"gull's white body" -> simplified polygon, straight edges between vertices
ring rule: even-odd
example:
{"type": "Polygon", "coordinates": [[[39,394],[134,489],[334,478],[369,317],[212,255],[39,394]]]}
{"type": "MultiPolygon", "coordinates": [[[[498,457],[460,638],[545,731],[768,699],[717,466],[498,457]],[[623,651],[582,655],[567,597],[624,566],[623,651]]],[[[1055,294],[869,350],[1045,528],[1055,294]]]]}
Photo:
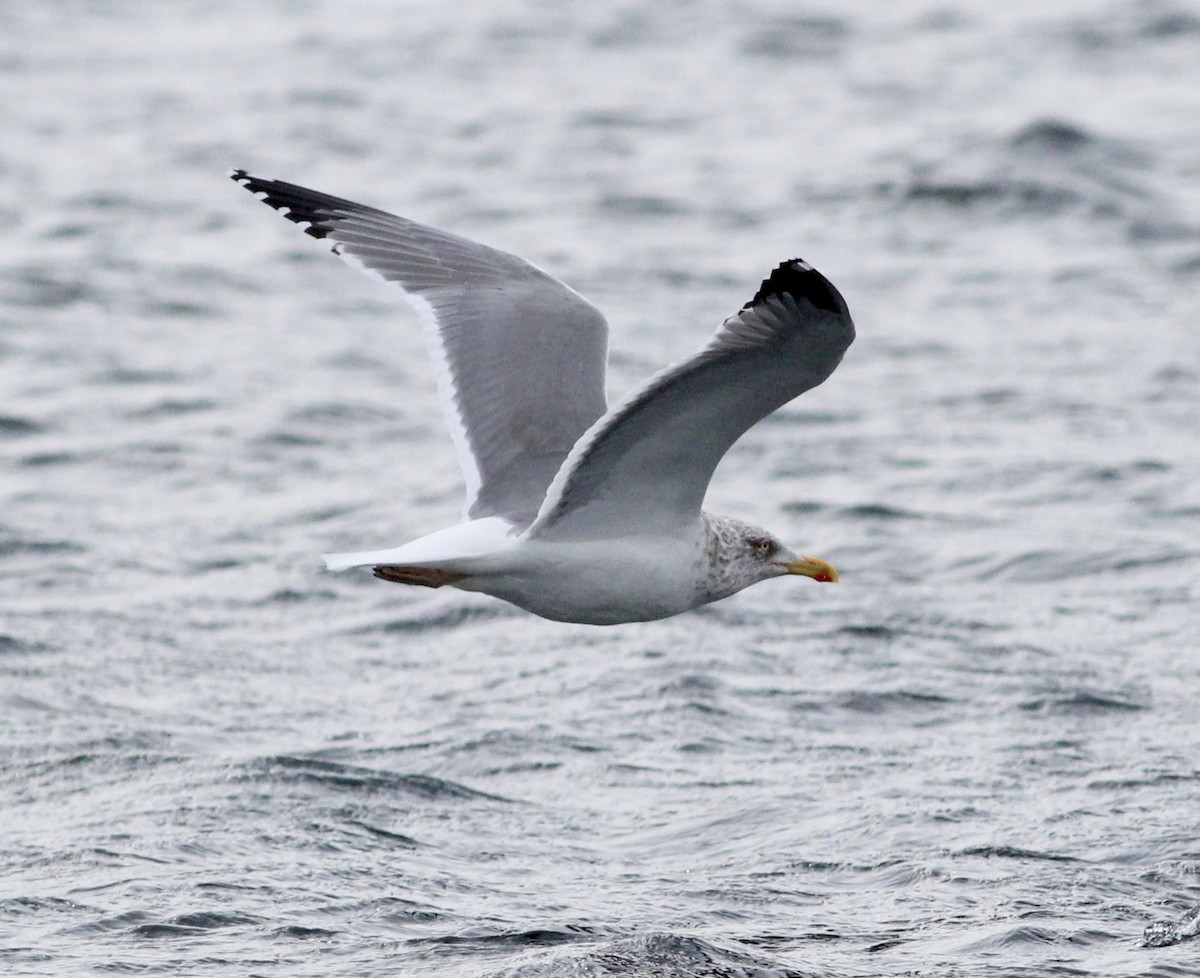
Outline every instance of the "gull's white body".
{"type": "Polygon", "coordinates": [[[331,239],[337,255],[385,282],[399,287],[423,321],[447,419],[468,487],[464,522],[397,548],[325,556],[330,570],[373,566],[377,576],[400,583],[455,587],[499,598],[547,619],[605,625],[670,617],[772,577],[795,574],[836,581],[834,568],[815,558],[800,558],[764,530],[700,510],[709,480],[722,456],[744,431],[770,412],[828,377],[855,336],[843,298],[824,277],[798,258],[782,264],[697,354],[656,374],[621,404],[609,410],[604,391],[608,327],[598,310],[568,287],[518,257],[349,201],[236,170],[231,176],[315,237],[331,239]]]}
{"type": "Polygon", "coordinates": [[[500,598],[546,619],[600,625],[671,617],[705,602],[703,582],[708,578],[708,549],[704,522],[697,521],[694,535],[633,536],[623,539],[558,542],[513,535],[505,521],[491,518],[452,526],[391,550],[328,556],[325,561],[330,569],[386,565],[433,568],[467,576],[452,586],[500,598]]]}

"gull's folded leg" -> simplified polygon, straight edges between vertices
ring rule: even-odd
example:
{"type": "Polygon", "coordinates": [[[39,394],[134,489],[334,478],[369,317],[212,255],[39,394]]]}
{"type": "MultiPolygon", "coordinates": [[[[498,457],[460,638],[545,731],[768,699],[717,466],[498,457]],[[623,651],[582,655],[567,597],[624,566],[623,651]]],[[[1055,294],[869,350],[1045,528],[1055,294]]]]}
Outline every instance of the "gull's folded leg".
{"type": "Polygon", "coordinates": [[[410,567],[395,565],[378,565],[374,567],[374,576],[383,580],[396,583],[436,588],[465,579],[468,575],[461,573],[425,567],[410,567]]]}

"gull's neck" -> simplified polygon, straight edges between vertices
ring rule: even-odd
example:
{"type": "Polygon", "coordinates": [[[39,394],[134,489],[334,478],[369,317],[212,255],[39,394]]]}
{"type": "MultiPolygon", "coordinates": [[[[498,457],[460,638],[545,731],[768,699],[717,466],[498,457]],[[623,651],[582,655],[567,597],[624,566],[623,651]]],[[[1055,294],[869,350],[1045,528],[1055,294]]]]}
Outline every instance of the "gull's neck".
{"type": "Polygon", "coordinates": [[[697,594],[704,603],[715,601],[737,592],[755,582],[756,578],[749,576],[744,562],[738,558],[748,534],[755,532],[755,528],[750,524],[734,518],[702,512],[701,517],[703,527],[702,552],[697,564],[697,594]]]}

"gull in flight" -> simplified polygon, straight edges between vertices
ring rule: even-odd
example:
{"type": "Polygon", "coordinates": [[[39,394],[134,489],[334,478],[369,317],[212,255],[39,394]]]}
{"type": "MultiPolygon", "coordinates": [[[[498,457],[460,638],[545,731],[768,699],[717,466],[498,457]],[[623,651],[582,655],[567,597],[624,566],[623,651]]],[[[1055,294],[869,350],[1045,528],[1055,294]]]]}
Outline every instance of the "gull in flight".
{"type": "Polygon", "coordinates": [[[465,521],[392,549],[324,556],[329,570],[369,567],[386,582],[484,592],[549,620],[606,625],[665,618],[722,598],[769,578],[795,574],[825,582],[837,581],[836,569],[821,559],[796,554],[768,531],[701,508],[715,466],[739,437],[759,420],[831,376],[855,334],[843,296],[821,273],[799,258],[779,264],[743,308],[726,320],[698,353],[657,373],[614,408],[606,404],[607,325],[602,313],[575,291],[519,257],[358,203],[235,169],[231,178],[355,266],[401,290],[424,324],[448,425],[466,479],[465,521]]]}

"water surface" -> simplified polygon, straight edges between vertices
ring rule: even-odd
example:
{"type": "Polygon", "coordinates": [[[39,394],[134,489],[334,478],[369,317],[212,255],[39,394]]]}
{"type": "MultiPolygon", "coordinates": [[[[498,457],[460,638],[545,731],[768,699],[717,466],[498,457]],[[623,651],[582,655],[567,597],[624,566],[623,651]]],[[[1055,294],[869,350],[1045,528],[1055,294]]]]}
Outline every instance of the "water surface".
{"type": "Polygon", "coordinates": [[[10,975],[947,976],[1194,976],[1200,890],[1197,633],[1200,590],[1200,165],[1200,13],[1168,2],[794,4],[694,2],[301,3],[145,5],[121,0],[0,9],[0,392],[0,963],[10,975]],[[832,380],[756,428],[719,469],[707,505],[765,525],[843,571],[838,588],[777,580],[670,622],[602,629],[546,623],[479,595],[404,589],[319,570],[317,553],[397,544],[457,519],[461,485],[415,322],[395,297],[341,264],[222,176],[233,165],[351,197],[524,254],[595,300],[611,318],[613,397],[699,345],[781,259],[802,255],[835,280],[854,310],[861,336],[832,380]]]}

